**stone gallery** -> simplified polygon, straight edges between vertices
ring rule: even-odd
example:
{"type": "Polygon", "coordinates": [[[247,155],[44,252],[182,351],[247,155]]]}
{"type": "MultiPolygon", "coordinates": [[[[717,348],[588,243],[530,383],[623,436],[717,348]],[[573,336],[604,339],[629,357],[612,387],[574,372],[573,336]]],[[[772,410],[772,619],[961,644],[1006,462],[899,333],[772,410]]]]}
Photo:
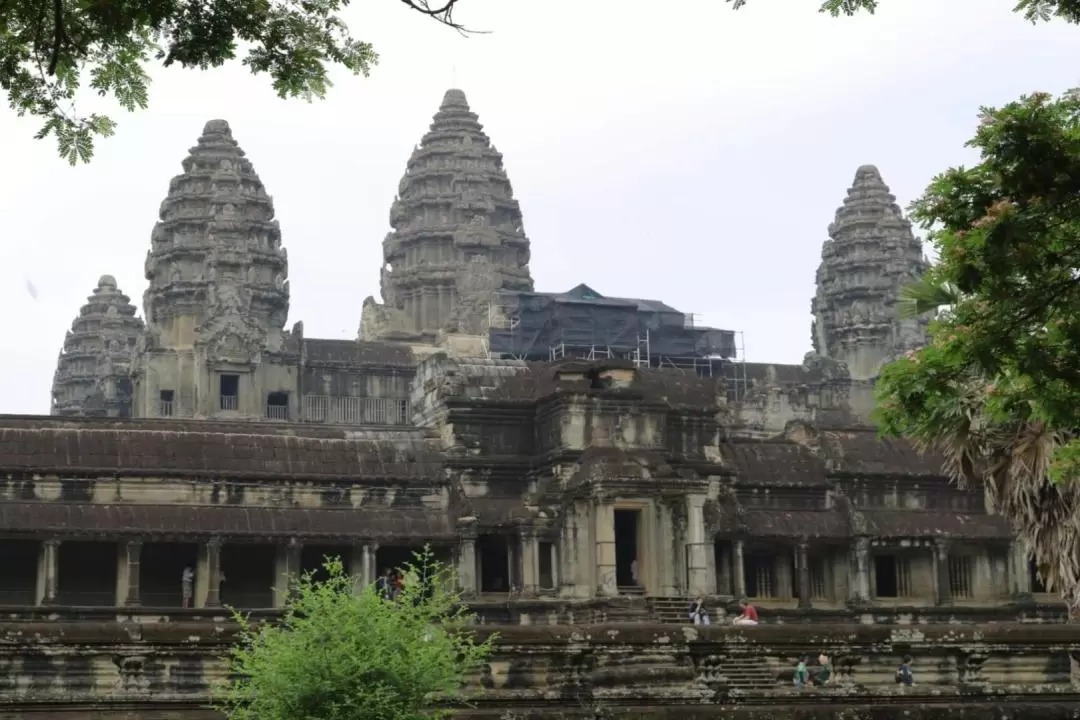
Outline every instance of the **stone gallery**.
{"type": "Polygon", "coordinates": [[[900,319],[895,308],[900,289],[925,268],[922,249],[875,166],[860,166],[825,239],[812,307],[812,348],[801,365],[748,364],[738,351],[737,332],[697,326],[692,317],[658,300],[605,296],[584,283],[563,292],[538,292],[529,273],[530,243],[501,158],[459,90],[449,90],[411,158],[392,202],[381,277],[382,302],[364,301],[356,340],[309,338],[299,321],[288,328],[288,258],[270,196],[224,120],[210,120],[169,185],[146,257],[142,320],[114,277],[103,275],[64,339],[55,376],[51,417],[0,416],[0,605],[0,718],[214,718],[206,706],[232,633],[226,605],[273,617],[289,577],[336,555],[365,584],[427,545],[453,566],[484,633],[498,628],[498,650],[474,681],[486,690],[462,718],[782,718],[1075,717],[1079,673],[1071,654],[1080,634],[1042,586],[1005,521],[988,513],[980,490],[951,487],[937,459],[878,435],[868,423],[874,379],[885,362],[925,342],[926,320],[900,319]],[[823,688],[795,688],[792,673],[801,656],[832,658],[833,680],[823,688]],[[744,596],[759,610],[761,626],[731,626],[744,596]],[[713,625],[690,625],[687,608],[701,597],[713,625]],[[910,655],[917,684],[895,683],[894,671],[910,655]]]}

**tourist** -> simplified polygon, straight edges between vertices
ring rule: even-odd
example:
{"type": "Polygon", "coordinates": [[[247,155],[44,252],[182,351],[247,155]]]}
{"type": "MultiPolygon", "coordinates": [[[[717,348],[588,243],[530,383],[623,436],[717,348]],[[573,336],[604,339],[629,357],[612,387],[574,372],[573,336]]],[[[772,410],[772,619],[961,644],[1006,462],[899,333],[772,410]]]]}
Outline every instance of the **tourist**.
{"type": "Polygon", "coordinates": [[[808,658],[805,656],[801,656],[799,660],[794,673],[794,683],[797,688],[803,688],[810,680],[807,666],[808,658]]]}
{"type": "Polygon", "coordinates": [[[758,624],[758,614],[754,606],[750,604],[746,598],[742,598],[739,603],[741,614],[733,619],[733,624],[746,626],[758,624]]]}
{"type": "Polygon", "coordinates": [[[390,600],[393,596],[393,585],[392,570],[387,568],[381,577],[376,581],[376,587],[379,594],[384,600],[390,600]]]}
{"type": "Polygon", "coordinates": [[[632,583],[634,587],[638,586],[638,564],[636,559],[631,561],[629,569],[632,583]]]}
{"type": "Polygon", "coordinates": [[[815,679],[815,684],[821,687],[828,685],[831,679],[832,672],[830,658],[823,653],[818,656],[818,661],[820,669],[815,679]]]}
{"type": "Polygon", "coordinates": [[[694,625],[710,625],[711,621],[702,598],[698,598],[691,606],[689,616],[694,625]]]}
{"type": "Polygon", "coordinates": [[[907,655],[902,658],[902,662],[896,671],[895,676],[896,683],[909,687],[914,684],[912,670],[910,666],[912,659],[911,655],[907,655]]]}
{"type": "Polygon", "coordinates": [[[190,608],[193,595],[194,575],[194,570],[190,565],[186,565],[182,572],[181,584],[182,600],[182,608],[190,608]]]}

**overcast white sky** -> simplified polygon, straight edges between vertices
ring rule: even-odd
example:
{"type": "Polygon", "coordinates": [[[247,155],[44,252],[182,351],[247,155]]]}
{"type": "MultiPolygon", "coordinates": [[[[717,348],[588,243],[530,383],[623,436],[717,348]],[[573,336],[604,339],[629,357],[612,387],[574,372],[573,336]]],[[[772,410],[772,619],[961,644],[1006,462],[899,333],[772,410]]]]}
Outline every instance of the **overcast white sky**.
{"type": "Polygon", "coordinates": [[[382,60],[369,79],[340,75],[329,99],[314,104],[276,99],[266,78],[249,76],[239,65],[211,72],[155,71],[149,111],[117,115],[118,135],[100,143],[93,164],[73,169],[57,158],[54,143],[33,140],[37,124],[0,107],[0,304],[7,316],[0,357],[0,413],[48,413],[52,373],[65,332],[101,273],[115,274],[123,290],[141,303],[143,262],[160,201],[206,119],[226,118],[273,196],[289,252],[293,321],[303,319],[307,336],[354,338],[364,297],[378,294],[378,273],[389,208],[410,152],[425,131],[447,87],[461,86],[504,157],[532,242],[532,269],[538,290],[559,291],[584,281],[601,293],[661,299],[713,325],[745,332],[746,356],[752,361],[799,362],[809,347],[809,304],[825,231],[859,164],[876,163],[903,206],[919,194],[934,173],[972,158],[962,145],[971,136],[980,104],[1001,104],[1033,90],[1059,92],[1078,83],[1080,28],[1061,24],[1032,26],[1010,12],[1015,0],[883,0],[879,15],[842,20],[817,15],[818,0],[755,0],[738,13],[719,0],[543,0],[462,0],[458,19],[491,33],[466,39],[387,0],[358,0],[347,14],[357,35],[376,44],[382,60]]]}

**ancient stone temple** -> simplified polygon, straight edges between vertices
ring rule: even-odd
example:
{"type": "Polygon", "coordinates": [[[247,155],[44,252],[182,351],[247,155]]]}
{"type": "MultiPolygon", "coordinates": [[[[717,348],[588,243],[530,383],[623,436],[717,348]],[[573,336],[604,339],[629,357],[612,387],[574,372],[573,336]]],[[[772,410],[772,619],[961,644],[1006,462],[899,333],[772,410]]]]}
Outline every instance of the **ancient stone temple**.
{"type": "Polygon", "coordinates": [[[52,412],[57,415],[86,416],[100,415],[130,416],[132,407],[130,367],[134,348],[144,329],[143,323],[136,315],[137,310],[130,302],[130,298],[118,289],[116,281],[112,276],[104,275],[72,324],[71,330],[66,334],[55,372],[52,390],[52,412]]]}
{"type": "MultiPolygon", "coordinates": [[[[82,400],[76,417],[0,416],[0,718],[210,720],[206,702],[227,671],[221,659],[235,631],[227,606],[274,619],[287,598],[290,578],[339,556],[363,588],[426,544],[451,567],[482,632],[499,631],[498,651],[473,681],[486,692],[463,718],[670,718],[781,719],[1075,717],[1080,633],[1044,588],[1005,521],[988,513],[981,491],[950,486],[939,459],[875,434],[861,402],[881,362],[918,341],[923,327],[894,314],[899,287],[921,267],[919,246],[875,168],[862,167],[826,243],[814,307],[816,347],[800,365],[748,363],[735,352],[732,331],[695,327],[688,316],[658,300],[607,297],[583,283],[566,292],[534,292],[527,273],[528,248],[501,164],[458,90],[449,92],[398,193],[383,282],[385,305],[365,303],[362,340],[305,338],[300,322],[284,331],[288,301],[285,252],[269,198],[224,121],[210,121],[169,190],[147,259],[146,328],[137,332],[130,366],[135,398],[125,411],[101,413],[82,400]],[[794,689],[790,672],[801,655],[831,655],[835,680],[825,688],[794,689]],[[904,655],[915,656],[918,685],[898,687],[892,673],[904,655]],[[758,606],[761,626],[732,627],[742,597],[758,606]],[[691,598],[703,598],[713,621],[711,628],[687,623],[691,598]],[[180,578],[188,566],[195,572],[193,607],[183,607],[180,578]]],[[[129,307],[106,277],[95,296],[129,307]]],[[[110,316],[101,300],[82,316],[110,316]]],[[[69,341],[62,364],[85,347],[69,341]]]]}
{"type": "Polygon", "coordinates": [[[134,371],[136,412],[140,416],[202,416],[223,412],[262,416],[263,404],[251,389],[255,386],[276,389],[284,380],[277,371],[281,360],[294,363],[300,354],[283,330],[288,310],[287,256],[270,196],[224,120],[211,120],[183,163],[183,173],[173,178],[153,231],[144,269],[149,286],[144,295],[147,328],[134,371]]]}
{"type": "Polygon", "coordinates": [[[362,330],[363,339],[433,337],[440,331],[449,330],[471,335],[477,335],[493,290],[531,290],[533,285],[529,270],[529,242],[524,232],[522,215],[503,165],[502,155],[495,149],[461,90],[448,90],[428,132],[411,155],[389,214],[393,230],[383,242],[384,265],[381,275],[383,306],[369,298],[364,304],[362,330]]]}
{"type": "Polygon", "coordinates": [[[817,292],[812,302],[814,318],[813,344],[816,352],[846,364],[853,379],[866,381],[876,376],[881,366],[901,353],[925,345],[927,318],[905,319],[897,313],[896,305],[902,287],[914,281],[926,268],[922,247],[876,167],[866,164],[858,169],[853,184],[829,229],[829,239],[825,241],[817,274],[817,292]]]}

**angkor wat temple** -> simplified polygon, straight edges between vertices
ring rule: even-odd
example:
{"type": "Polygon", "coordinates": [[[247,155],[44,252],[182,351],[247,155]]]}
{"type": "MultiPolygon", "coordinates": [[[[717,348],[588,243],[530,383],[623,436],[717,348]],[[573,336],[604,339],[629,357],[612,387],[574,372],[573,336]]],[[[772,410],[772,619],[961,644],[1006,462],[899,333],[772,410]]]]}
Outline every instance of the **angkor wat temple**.
{"type": "Polygon", "coordinates": [[[812,348],[801,365],[751,364],[737,353],[736,332],[696,326],[692,317],[658,300],[608,297],[584,283],[563,292],[537,292],[529,270],[530,244],[502,160],[459,90],[450,90],[412,156],[393,200],[381,274],[382,302],[364,301],[357,340],[308,338],[299,322],[288,329],[288,261],[272,200],[224,120],[210,120],[171,183],[150,238],[142,319],[113,276],[103,276],[65,338],[54,381],[52,417],[0,416],[0,612],[0,718],[214,718],[206,707],[231,631],[226,605],[273,617],[289,578],[337,554],[364,584],[427,544],[452,565],[483,627],[499,626],[499,651],[476,680],[486,691],[463,718],[836,718],[1016,717],[1077,718],[1076,626],[1064,625],[1065,608],[1044,590],[1005,521],[987,512],[981,490],[951,487],[937,459],[878,435],[868,423],[874,379],[885,362],[925,342],[926,320],[901,320],[895,308],[900,289],[925,268],[922,249],[875,166],[860,166],[825,239],[812,306],[812,348]],[[833,687],[795,692],[789,674],[797,655],[830,653],[837,673],[833,687]],[[733,602],[744,595],[759,607],[763,625],[745,629],[724,623],[733,602]],[[904,654],[914,655],[919,682],[909,689],[893,683],[893,670],[904,654]],[[715,625],[687,626],[686,610],[692,597],[706,597],[715,625]],[[181,607],[181,573],[195,568],[194,608],[181,607]]]}

